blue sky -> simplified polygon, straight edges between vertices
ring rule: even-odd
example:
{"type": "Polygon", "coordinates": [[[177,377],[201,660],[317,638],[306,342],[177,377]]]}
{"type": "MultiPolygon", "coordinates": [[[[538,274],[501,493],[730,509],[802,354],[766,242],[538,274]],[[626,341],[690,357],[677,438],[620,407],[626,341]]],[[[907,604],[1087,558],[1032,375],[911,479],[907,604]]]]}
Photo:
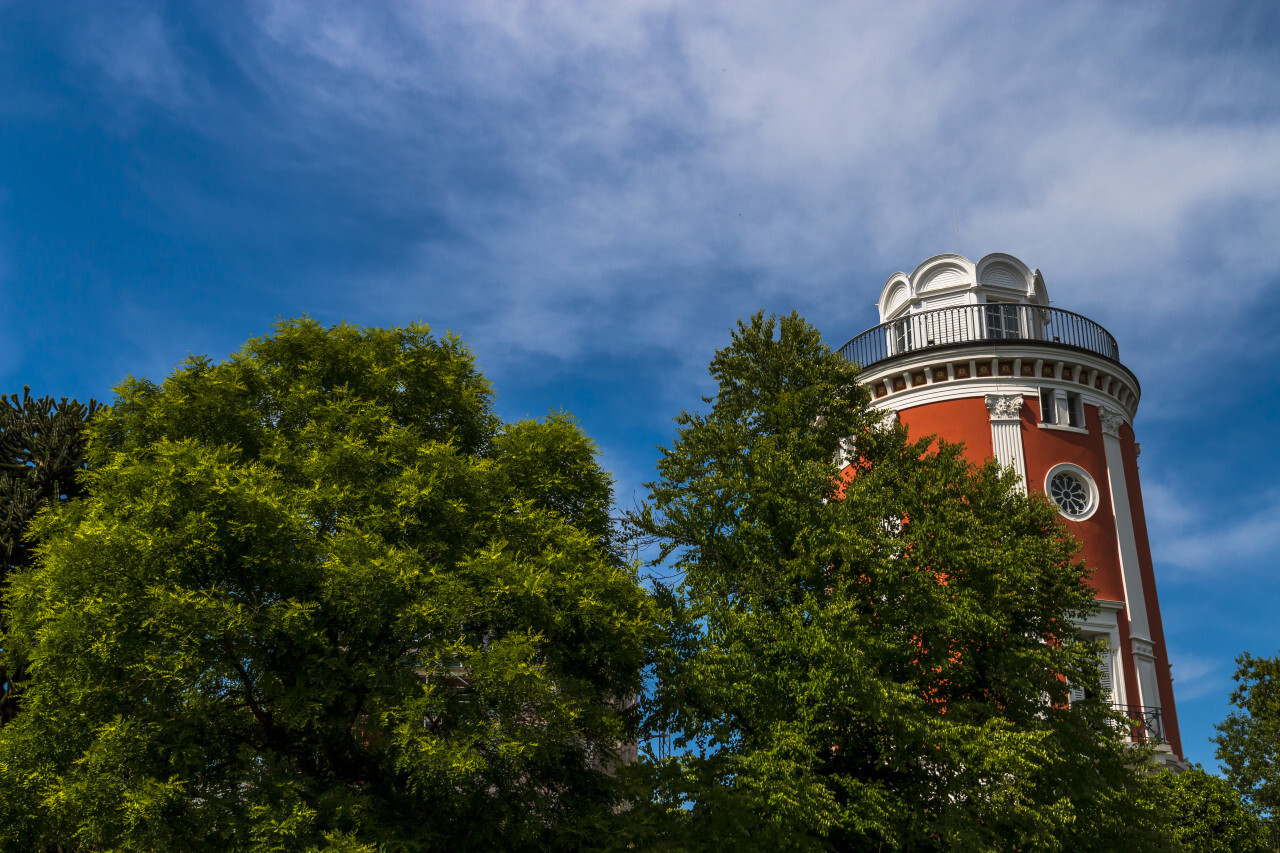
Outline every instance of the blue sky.
{"type": "Polygon", "coordinates": [[[1278,552],[1280,537],[1280,253],[1280,6],[1264,3],[888,3],[625,2],[121,3],[0,3],[0,389],[104,399],[126,373],[162,378],[188,352],[223,357],[282,315],[381,325],[421,320],[467,338],[497,389],[500,413],[512,418],[570,409],[599,443],[625,502],[639,489],[679,410],[710,390],[705,366],[737,317],[798,308],[836,345],[877,321],[873,303],[889,274],[956,247],[971,258],[1003,250],[1042,270],[1056,305],[1083,313],[1112,330],[1144,389],[1138,420],[1143,482],[1187,755],[1212,766],[1211,726],[1225,715],[1234,655],[1280,650],[1278,552]]]}

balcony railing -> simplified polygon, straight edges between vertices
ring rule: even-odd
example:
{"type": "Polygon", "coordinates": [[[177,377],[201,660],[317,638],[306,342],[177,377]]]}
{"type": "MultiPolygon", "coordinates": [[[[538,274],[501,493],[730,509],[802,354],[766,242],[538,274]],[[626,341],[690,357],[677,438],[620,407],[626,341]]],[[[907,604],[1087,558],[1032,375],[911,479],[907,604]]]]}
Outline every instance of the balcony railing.
{"type": "Polygon", "coordinates": [[[1165,741],[1161,708],[1129,705],[1127,706],[1117,706],[1117,711],[1125,717],[1130,729],[1129,737],[1133,742],[1159,744],[1165,741]]]}
{"type": "Polygon", "coordinates": [[[1086,351],[1119,363],[1118,347],[1113,336],[1098,324],[1078,314],[1060,309],[1020,304],[988,303],[937,309],[908,315],[876,326],[851,339],[840,350],[842,357],[865,367],[905,354],[932,349],[999,342],[1064,347],[1086,351]]]}

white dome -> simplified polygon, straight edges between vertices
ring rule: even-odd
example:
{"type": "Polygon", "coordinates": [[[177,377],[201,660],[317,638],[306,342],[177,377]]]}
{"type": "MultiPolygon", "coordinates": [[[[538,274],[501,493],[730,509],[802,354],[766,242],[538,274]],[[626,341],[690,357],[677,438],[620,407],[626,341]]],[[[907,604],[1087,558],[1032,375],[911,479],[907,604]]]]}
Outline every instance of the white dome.
{"type": "Polygon", "coordinates": [[[958,254],[940,254],[927,259],[910,274],[899,272],[890,277],[883,289],[878,305],[881,323],[909,314],[952,306],[991,303],[1029,304],[1047,306],[1049,302],[1043,279],[1038,270],[1031,270],[1022,261],[1008,254],[994,253],[984,257],[976,263],[958,254]]]}

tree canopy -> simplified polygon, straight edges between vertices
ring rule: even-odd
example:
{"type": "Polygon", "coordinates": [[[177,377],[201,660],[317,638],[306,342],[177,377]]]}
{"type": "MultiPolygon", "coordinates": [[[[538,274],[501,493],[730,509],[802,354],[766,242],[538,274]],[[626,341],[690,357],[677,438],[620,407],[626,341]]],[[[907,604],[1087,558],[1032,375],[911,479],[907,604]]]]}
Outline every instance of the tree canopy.
{"type": "MultiPolygon", "coordinates": [[[[503,424],[493,411],[491,389],[460,340],[417,326],[384,330],[289,320],[221,363],[191,357],[161,383],[130,377],[84,430],[89,408],[29,399],[0,413],[0,440],[8,464],[9,523],[0,664],[25,674],[22,711],[0,730],[0,850],[547,850],[1228,849],[1258,849],[1258,817],[1213,776],[1151,777],[1100,688],[1097,654],[1072,621],[1094,608],[1087,569],[1049,502],[1021,491],[1013,472],[967,462],[961,446],[908,433],[874,408],[857,374],[797,315],[743,321],[710,365],[717,388],[706,413],[681,413],[644,506],[629,515],[630,535],[651,538],[678,582],[645,593],[610,521],[611,485],[592,444],[567,415],[503,424]],[[675,752],[622,766],[630,745],[662,732],[675,752]]],[[[1221,726],[1220,756],[1257,809],[1274,811],[1275,662],[1243,657],[1234,715],[1221,726]]]]}
{"type": "Polygon", "coordinates": [[[492,391],[463,344],[419,326],[383,330],[289,320],[221,363],[192,357],[161,383],[129,377],[90,427],[84,498],[48,507],[35,521],[39,557],[10,580],[5,659],[30,668],[25,712],[0,732],[0,849],[227,850],[550,849],[573,838],[574,826],[619,804],[613,772],[619,748],[636,734],[633,710],[653,619],[649,600],[615,546],[609,529],[610,477],[597,465],[595,448],[567,415],[503,425],[492,411],[492,391]]]}
{"type": "Polygon", "coordinates": [[[1225,767],[1227,779],[1253,807],[1268,820],[1273,845],[1280,844],[1280,714],[1280,658],[1256,657],[1246,652],[1237,659],[1236,686],[1230,698],[1234,709],[1217,728],[1217,757],[1225,767]]]}
{"type": "Polygon", "coordinates": [[[1129,751],[1100,693],[1097,648],[1083,640],[1072,619],[1093,609],[1087,570],[1047,500],[1019,492],[1012,472],[967,463],[959,446],[926,438],[914,441],[873,409],[856,370],[825,345],[814,328],[795,315],[743,321],[710,365],[717,388],[708,412],[680,414],[676,440],[662,451],[648,504],[630,519],[638,534],[655,538],[681,581],[666,594],[668,640],[657,656],[654,692],[647,706],[651,728],[671,733],[675,754],[651,763],[654,801],[633,815],[648,843],[664,849],[1064,849],[1160,849],[1164,844],[1141,797],[1140,752],[1129,751]],[[1092,698],[1068,704],[1068,681],[1092,698]]]}
{"type": "Polygon", "coordinates": [[[1266,853],[1274,849],[1268,842],[1268,832],[1265,823],[1242,800],[1239,794],[1227,780],[1212,775],[1197,766],[1180,773],[1165,772],[1154,774],[1147,780],[1148,794],[1154,808],[1166,815],[1165,824],[1171,840],[1188,853],[1266,853]]]}

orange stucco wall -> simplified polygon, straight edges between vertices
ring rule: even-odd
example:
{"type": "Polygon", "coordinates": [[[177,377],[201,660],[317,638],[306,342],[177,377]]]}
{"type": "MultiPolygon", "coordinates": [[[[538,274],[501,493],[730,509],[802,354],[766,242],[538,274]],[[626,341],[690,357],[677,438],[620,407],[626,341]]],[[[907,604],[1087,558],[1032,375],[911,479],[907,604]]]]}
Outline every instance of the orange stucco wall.
{"type": "Polygon", "coordinates": [[[1125,590],[1118,550],[1118,542],[1114,511],[1109,493],[1105,449],[1098,413],[1096,407],[1084,406],[1088,434],[1040,428],[1039,400],[1033,398],[1023,410],[1023,441],[1029,487],[1036,492],[1044,492],[1046,476],[1051,468],[1061,463],[1072,463],[1086,470],[1098,485],[1100,506],[1092,516],[1082,521],[1066,521],[1066,526],[1082,543],[1081,555],[1092,570],[1091,582],[1099,598],[1117,601],[1124,600],[1125,590]]]}
{"type": "Polygon", "coordinates": [[[982,398],[962,398],[931,403],[899,411],[899,419],[908,429],[908,433],[915,438],[936,435],[951,442],[964,442],[966,449],[966,456],[975,463],[979,464],[993,456],[993,448],[989,414],[982,398]]]}

